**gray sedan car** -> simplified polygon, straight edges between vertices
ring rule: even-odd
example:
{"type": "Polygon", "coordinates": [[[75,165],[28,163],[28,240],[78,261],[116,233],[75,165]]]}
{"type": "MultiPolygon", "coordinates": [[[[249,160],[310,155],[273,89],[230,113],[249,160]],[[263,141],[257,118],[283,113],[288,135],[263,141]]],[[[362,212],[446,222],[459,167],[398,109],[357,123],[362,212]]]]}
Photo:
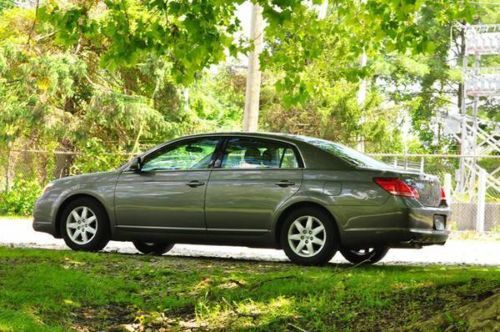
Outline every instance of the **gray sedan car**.
{"type": "Polygon", "coordinates": [[[75,250],[97,251],[103,249],[109,240],[132,241],[139,251],[150,254],[164,254],[177,243],[229,245],[283,249],[292,262],[309,265],[327,263],[338,250],[351,263],[375,263],[384,257],[389,248],[420,248],[425,245],[444,244],[449,234],[447,229],[449,210],[437,177],[394,168],[340,144],[316,138],[281,134],[247,133],[213,133],[180,138],[151,149],[114,171],[68,177],[51,182],[36,203],[33,226],[36,231],[46,232],[63,239],[69,247],[75,250]]]}

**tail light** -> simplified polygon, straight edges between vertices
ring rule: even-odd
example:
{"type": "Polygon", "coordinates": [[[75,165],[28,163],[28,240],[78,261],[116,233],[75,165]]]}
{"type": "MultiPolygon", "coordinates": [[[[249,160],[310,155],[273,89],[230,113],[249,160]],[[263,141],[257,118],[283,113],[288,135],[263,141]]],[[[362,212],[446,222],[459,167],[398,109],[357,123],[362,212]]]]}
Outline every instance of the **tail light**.
{"type": "Polygon", "coordinates": [[[440,205],[447,206],[447,200],[445,191],[443,187],[441,187],[441,192],[440,205]]]}
{"type": "Polygon", "coordinates": [[[397,196],[411,197],[417,199],[419,198],[419,195],[415,188],[412,187],[399,178],[374,178],[375,183],[376,183],[382,188],[391,194],[397,196]]]}

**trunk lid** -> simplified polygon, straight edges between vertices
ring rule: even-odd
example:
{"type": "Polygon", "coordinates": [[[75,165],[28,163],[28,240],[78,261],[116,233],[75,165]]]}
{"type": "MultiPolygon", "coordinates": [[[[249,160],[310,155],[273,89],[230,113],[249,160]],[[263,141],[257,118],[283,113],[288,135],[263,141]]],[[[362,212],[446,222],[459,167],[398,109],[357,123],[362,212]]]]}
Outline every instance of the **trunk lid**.
{"type": "MultiPolygon", "coordinates": [[[[437,176],[421,173],[414,171],[404,170],[397,168],[388,166],[386,169],[382,169],[383,172],[382,177],[396,177],[401,179],[418,193],[418,200],[422,205],[430,207],[439,207],[441,203],[441,186],[437,176]]],[[[358,169],[375,170],[374,168],[358,167],[358,169]]]]}
{"type": "Polygon", "coordinates": [[[419,196],[418,199],[421,204],[425,206],[434,207],[438,207],[441,202],[441,186],[439,180],[436,176],[414,172],[397,170],[396,172],[403,181],[416,190],[419,196]]]}

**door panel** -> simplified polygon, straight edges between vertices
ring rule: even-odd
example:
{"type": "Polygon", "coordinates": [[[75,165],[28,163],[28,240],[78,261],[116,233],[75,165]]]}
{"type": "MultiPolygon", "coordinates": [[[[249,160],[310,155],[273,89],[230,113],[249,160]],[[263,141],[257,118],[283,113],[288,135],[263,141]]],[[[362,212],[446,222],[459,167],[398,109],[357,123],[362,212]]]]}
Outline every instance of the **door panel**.
{"type": "Polygon", "coordinates": [[[206,211],[207,229],[216,230],[232,229],[237,230],[271,230],[272,216],[277,207],[297,192],[302,181],[302,169],[290,170],[271,169],[259,170],[219,170],[212,171],[206,197],[206,211]],[[284,186],[280,183],[285,180],[295,183],[292,185],[284,186]]]}
{"type": "Polygon", "coordinates": [[[124,226],[160,228],[180,228],[205,229],[204,214],[204,197],[210,171],[205,169],[198,171],[171,171],[144,173],[123,172],[119,179],[115,193],[115,207],[117,223],[120,227],[124,226]],[[194,181],[198,181],[198,186],[187,185],[194,181]]]}
{"type": "Polygon", "coordinates": [[[115,191],[115,211],[118,227],[161,229],[159,228],[174,229],[179,228],[195,230],[205,230],[204,198],[211,167],[220,139],[216,137],[200,137],[178,141],[160,148],[143,157],[140,161],[141,168],[139,172],[125,171],[119,177],[115,191]]]}
{"type": "Polygon", "coordinates": [[[250,169],[228,170],[218,169],[212,171],[206,196],[206,221],[208,230],[216,230],[255,231],[270,230],[273,212],[285,201],[298,191],[302,180],[302,169],[289,170],[277,169],[250,169]],[[282,184],[286,179],[289,183],[282,184]]]}
{"type": "Polygon", "coordinates": [[[206,222],[208,230],[227,230],[255,232],[270,230],[274,211],[299,189],[302,181],[302,174],[301,163],[296,148],[284,142],[274,140],[248,137],[232,137],[227,139],[224,149],[215,164],[219,167],[212,170],[206,196],[206,222]]]}

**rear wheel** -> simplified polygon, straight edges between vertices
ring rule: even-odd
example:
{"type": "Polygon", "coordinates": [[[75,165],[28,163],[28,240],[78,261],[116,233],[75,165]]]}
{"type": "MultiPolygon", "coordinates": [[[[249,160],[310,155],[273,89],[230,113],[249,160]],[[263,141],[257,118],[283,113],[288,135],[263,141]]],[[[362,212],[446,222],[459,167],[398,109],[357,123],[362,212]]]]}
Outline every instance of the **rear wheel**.
{"type": "Polygon", "coordinates": [[[321,265],[327,263],[336,253],[338,246],[338,237],[335,228],[333,219],[325,212],[319,209],[306,207],[292,211],[286,218],[282,227],[280,236],[282,248],[291,261],[298,264],[307,265],[321,265]]]}
{"type": "Polygon", "coordinates": [[[174,246],[174,244],[170,243],[149,242],[141,241],[133,241],[133,244],[137,250],[144,254],[157,255],[159,256],[164,254],[171,250],[174,246]]]}
{"type": "Polygon", "coordinates": [[[387,253],[389,249],[388,247],[377,247],[373,248],[355,248],[357,249],[349,248],[343,248],[340,250],[345,259],[354,264],[373,264],[379,261],[384,258],[387,253]]]}
{"type": "Polygon", "coordinates": [[[109,223],[107,214],[103,207],[93,199],[84,197],[76,199],[68,204],[64,209],[61,216],[60,231],[66,244],[73,250],[92,251],[100,251],[106,246],[110,239],[109,228],[109,223]]]}

